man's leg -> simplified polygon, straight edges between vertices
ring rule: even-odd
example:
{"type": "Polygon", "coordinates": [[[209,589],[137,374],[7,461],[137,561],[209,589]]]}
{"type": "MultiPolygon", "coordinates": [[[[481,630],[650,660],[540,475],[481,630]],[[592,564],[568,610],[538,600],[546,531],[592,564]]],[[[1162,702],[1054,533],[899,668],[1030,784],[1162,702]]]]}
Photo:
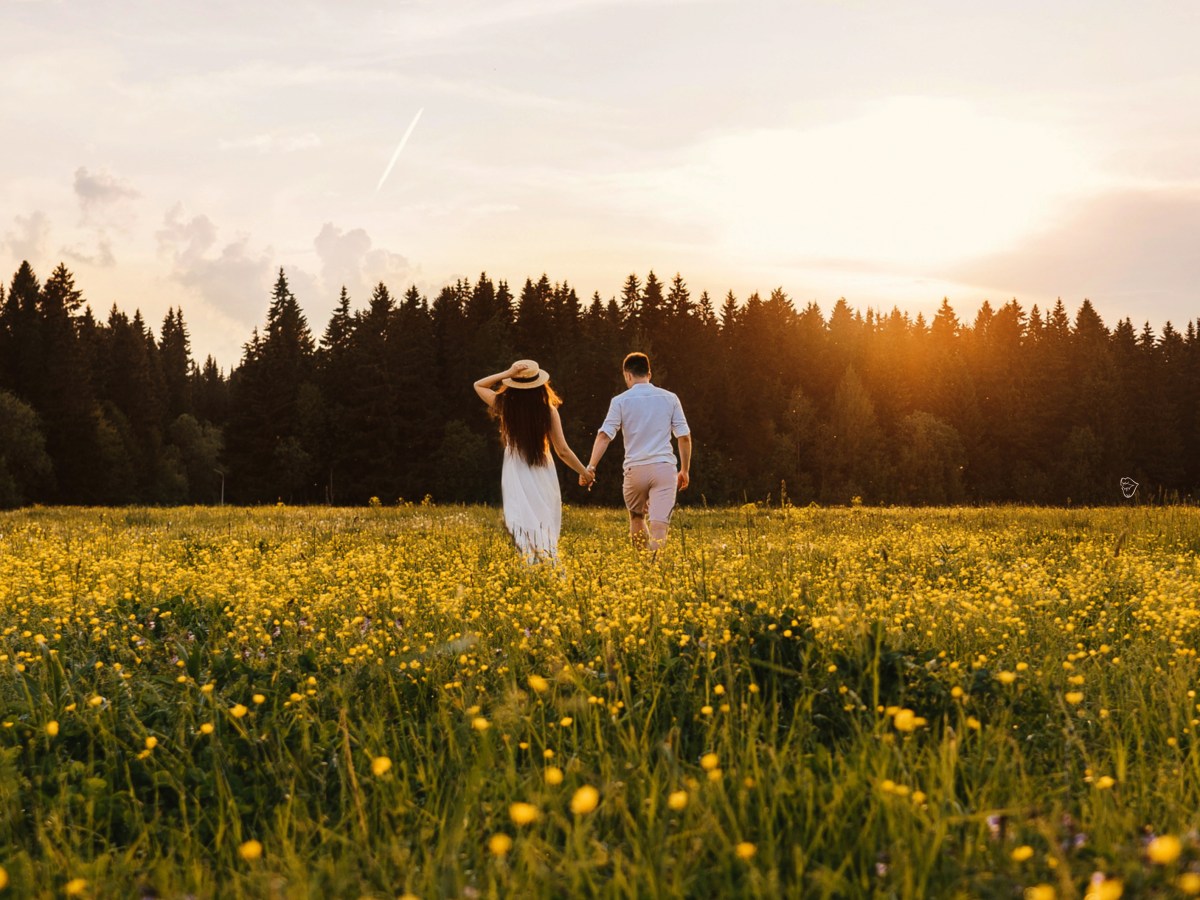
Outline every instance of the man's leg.
{"type": "Polygon", "coordinates": [[[647,533],[645,516],[641,515],[635,515],[631,510],[630,515],[630,536],[632,545],[638,550],[645,549],[649,546],[649,539],[647,533]]]}
{"type": "Polygon", "coordinates": [[[648,525],[649,533],[646,547],[655,552],[666,543],[670,518],[676,502],[677,485],[675,468],[669,463],[653,465],[647,493],[648,525]]]}
{"type": "Polygon", "coordinates": [[[649,485],[645,470],[648,467],[638,466],[626,471],[623,483],[623,494],[629,515],[630,540],[636,549],[646,549],[648,545],[648,537],[646,527],[646,514],[649,485]]]}
{"type": "Polygon", "coordinates": [[[646,544],[647,549],[654,551],[658,550],[666,543],[668,530],[668,522],[650,521],[648,529],[648,536],[646,544]]]}

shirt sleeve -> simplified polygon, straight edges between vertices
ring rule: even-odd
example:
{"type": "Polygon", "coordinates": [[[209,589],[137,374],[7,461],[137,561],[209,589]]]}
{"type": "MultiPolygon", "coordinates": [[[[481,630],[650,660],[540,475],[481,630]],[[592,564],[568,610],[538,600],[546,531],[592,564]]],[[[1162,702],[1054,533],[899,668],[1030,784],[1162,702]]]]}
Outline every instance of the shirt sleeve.
{"type": "Polygon", "coordinates": [[[620,414],[620,410],[617,396],[610,401],[610,405],[605,419],[599,430],[603,433],[611,440],[615,438],[621,426],[620,414]]]}
{"type": "Polygon", "coordinates": [[[683,412],[681,403],[676,395],[674,402],[671,419],[671,429],[672,433],[676,438],[690,434],[690,429],[683,412]]]}

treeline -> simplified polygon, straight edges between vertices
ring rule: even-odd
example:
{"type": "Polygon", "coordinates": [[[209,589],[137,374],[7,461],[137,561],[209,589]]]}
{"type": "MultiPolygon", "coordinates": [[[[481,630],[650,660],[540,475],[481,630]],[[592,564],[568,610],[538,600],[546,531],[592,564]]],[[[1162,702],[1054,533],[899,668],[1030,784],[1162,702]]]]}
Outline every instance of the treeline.
{"type": "MultiPolygon", "coordinates": [[[[413,287],[397,298],[381,282],[360,309],[344,291],[321,336],[314,335],[281,269],[263,327],[254,331],[237,366],[226,376],[211,357],[196,366],[181,310],[169,310],[156,337],[138,311],[130,318],[115,307],[99,322],[62,264],[41,285],[27,262],[0,293],[0,505],[34,502],[75,504],[273,502],[354,504],[431,497],[440,502],[498,500],[500,452],[494,425],[470,388],[473,380],[524,356],[538,359],[563,397],[566,435],[580,456],[586,454],[611,396],[623,388],[618,363],[631,348],[650,353],[657,383],[680,394],[695,437],[692,499],[716,503],[763,499],[832,503],[1119,502],[1119,478],[1138,480],[1142,498],[1184,498],[1200,490],[1200,320],[1156,332],[1125,319],[1109,330],[1086,299],[1071,318],[1061,301],[1048,311],[984,302],[971,322],[961,321],[946,301],[931,321],[899,312],[854,311],[840,299],[826,317],[814,303],[798,311],[782,290],[746,298],[694,296],[678,274],[670,283],[630,275],[619,297],[581,299],[570,284],[527,280],[518,293],[486,276],[445,286],[432,302],[413,287]]],[[[597,488],[589,495],[563,481],[567,502],[620,503],[619,446],[602,465],[597,488]]]]}

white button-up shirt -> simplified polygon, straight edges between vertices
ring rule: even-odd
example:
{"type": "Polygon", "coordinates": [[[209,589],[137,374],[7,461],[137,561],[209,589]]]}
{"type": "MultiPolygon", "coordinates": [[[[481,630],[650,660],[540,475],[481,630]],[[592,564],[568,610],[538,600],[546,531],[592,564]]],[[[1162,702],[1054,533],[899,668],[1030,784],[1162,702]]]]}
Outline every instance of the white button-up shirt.
{"type": "Polygon", "coordinates": [[[647,382],[634,384],[630,389],[612,398],[606,418],[599,430],[614,440],[617,432],[623,430],[625,451],[624,468],[657,463],[678,464],[670,442],[671,436],[680,437],[690,433],[679,399],[675,394],[647,382]]]}

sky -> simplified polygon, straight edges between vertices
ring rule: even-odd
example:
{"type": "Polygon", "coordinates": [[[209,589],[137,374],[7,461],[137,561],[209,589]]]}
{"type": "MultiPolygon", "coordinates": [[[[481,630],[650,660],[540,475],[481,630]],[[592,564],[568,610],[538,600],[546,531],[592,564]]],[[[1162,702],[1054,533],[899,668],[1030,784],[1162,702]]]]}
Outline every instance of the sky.
{"type": "Polygon", "coordinates": [[[1048,305],[1060,296],[1071,313],[1088,297],[1109,325],[1127,316],[1155,327],[1200,317],[1200,116],[1200,3],[1102,0],[792,0],[398,0],[254,0],[0,0],[0,273],[6,282],[23,259],[43,278],[64,261],[96,314],[139,309],[156,332],[169,307],[182,306],[198,361],[210,354],[228,371],[265,315],[275,275],[282,266],[316,336],[321,335],[343,284],[359,309],[380,280],[396,295],[414,284],[431,297],[446,283],[487,274],[518,289],[527,277],[570,282],[583,298],[615,296],[628,274],[682,275],[694,294],[746,296],[782,287],[798,308],[814,301],[827,313],[840,296],[854,307],[932,313],[945,296],[968,322],[983,301],[1048,305]],[[395,165],[379,183],[410,126],[395,165]]]}

